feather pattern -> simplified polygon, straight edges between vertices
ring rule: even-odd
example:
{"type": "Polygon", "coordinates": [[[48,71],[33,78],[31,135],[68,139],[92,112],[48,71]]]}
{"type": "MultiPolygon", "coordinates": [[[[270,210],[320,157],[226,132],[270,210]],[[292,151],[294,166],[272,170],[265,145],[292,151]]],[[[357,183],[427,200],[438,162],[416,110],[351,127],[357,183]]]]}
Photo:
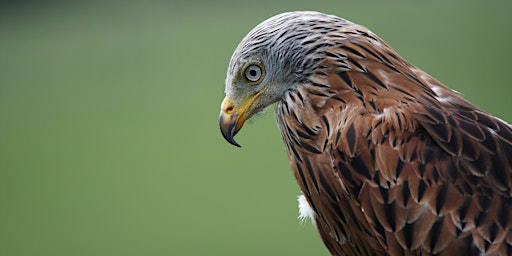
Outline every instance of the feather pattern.
{"type": "Polygon", "coordinates": [[[479,255],[510,255],[512,251],[511,230],[511,182],[512,130],[510,126],[468,102],[441,83],[403,59],[378,37],[365,29],[358,27],[359,33],[343,33],[343,37],[326,37],[333,45],[322,53],[325,57],[307,83],[286,92],[284,99],[276,110],[277,118],[296,179],[316,214],[317,227],[324,242],[333,255],[479,255]]]}
{"type": "Polygon", "coordinates": [[[267,74],[261,84],[268,84],[265,98],[261,96],[262,106],[277,102],[276,117],[286,148],[291,169],[313,213],[309,212],[326,247],[334,255],[512,255],[512,127],[464,99],[460,95],[401,57],[379,37],[363,27],[337,17],[314,12],[293,12],[279,15],[264,22],[251,31],[234,53],[228,72],[226,96],[236,99],[251,87],[237,80],[238,69],[248,60],[257,59],[265,65],[267,74]]]}

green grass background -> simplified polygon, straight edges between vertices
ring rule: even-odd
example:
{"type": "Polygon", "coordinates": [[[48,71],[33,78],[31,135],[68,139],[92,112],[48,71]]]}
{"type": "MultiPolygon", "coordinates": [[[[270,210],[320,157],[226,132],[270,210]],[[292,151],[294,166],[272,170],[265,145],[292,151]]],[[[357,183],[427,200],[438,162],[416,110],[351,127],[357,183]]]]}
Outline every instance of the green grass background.
{"type": "Polygon", "coordinates": [[[289,169],[283,145],[271,110],[246,126],[236,138],[243,148],[234,148],[224,141],[218,130],[218,116],[228,61],[236,45],[249,30],[264,19],[284,11],[297,10],[317,10],[344,17],[368,27],[382,37],[407,59],[465,95],[469,100],[507,121],[512,122],[512,89],[509,77],[511,73],[512,5],[510,1],[255,1],[33,1],[0,3],[0,255],[328,255],[311,224],[298,224],[295,197],[300,193],[289,169]]]}

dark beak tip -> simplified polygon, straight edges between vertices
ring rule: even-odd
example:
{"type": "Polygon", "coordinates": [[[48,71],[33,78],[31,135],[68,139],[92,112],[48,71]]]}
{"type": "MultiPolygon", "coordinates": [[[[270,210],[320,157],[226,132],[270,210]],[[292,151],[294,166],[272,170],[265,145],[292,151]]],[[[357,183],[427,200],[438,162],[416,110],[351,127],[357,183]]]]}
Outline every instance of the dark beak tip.
{"type": "Polygon", "coordinates": [[[240,146],[235,140],[231,140],[233,141],[228,142],[235,146],[239,148],[241,148],[241,144],[240,146]]]}
{"type": "Polygon", "coordinates": [[[231,144],[237,147],[241,147],[241,145],[239,145],[234,139],[234,135],[236,135],[230,132],[227,134],[221,129],[222,134],[225,140],[231,144]]]}
{"type": "MultiPolygon", "coordinates": [[[[236,122],[226,122],[225,117],[226,116],[221,115],[220,120],[220,129],[223,136],[226,141],[233,145],[237,147],[241,147],[234,139],[234,137],[237,133],[236,126],[236,122]]],[[[236,120],[236,118],[233,119],[236,120]]]]}

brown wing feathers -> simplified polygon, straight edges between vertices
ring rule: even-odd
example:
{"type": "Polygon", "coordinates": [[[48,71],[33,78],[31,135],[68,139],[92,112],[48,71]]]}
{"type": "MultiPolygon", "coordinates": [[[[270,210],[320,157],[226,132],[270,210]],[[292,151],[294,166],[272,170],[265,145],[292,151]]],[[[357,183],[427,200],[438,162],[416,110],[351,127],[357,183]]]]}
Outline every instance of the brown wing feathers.
{"type": "Polygon", "coordinates": [[[424,72],[410,65],[373,34],[360,30],[352,38],[338,39],[336,46],[326,52],[326,59],[310,82],[298,89],[289,91],[277,109],[278,117],[292,167],[300,186],[317,215],[317,226],[324,242],[333,255],[430,255],[477,255],[481,252],[491,255],[512,255],[511,217],[512,131],[510,126],[472,105],[424,72]]]}

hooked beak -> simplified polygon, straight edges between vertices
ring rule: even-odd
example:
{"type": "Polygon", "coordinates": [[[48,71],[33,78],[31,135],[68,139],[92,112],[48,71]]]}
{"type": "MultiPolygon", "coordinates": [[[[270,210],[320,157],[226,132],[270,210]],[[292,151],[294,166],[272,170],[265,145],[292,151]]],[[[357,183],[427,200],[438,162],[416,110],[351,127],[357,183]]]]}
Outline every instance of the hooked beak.
{"type": "Polygon", "coordinates": [[[219,124],[221,132],[226,141],[235,146],[241,147],[234,139],[234,137],[241,128],[246,120],[240,113],[236,111],[231,100],[227,97],[225,97],[221,105],[221,111],[219,119],[219,124]]]}
{"type": "Polygon", "coordinates": [[[266,88],[265,87],[255,95],[251,97],[244,103],[240,106],[236,107],[231,100],[227,97],[225,97],[221,105],[221,111],[219,119],[219,124],[221,132],[226,141],[235,146],[241,147],[234,139],[234,137],[242,127],[246,121],[252,116],[253,109],[251,107],[258,98],[262,95],[266,88]]]}

